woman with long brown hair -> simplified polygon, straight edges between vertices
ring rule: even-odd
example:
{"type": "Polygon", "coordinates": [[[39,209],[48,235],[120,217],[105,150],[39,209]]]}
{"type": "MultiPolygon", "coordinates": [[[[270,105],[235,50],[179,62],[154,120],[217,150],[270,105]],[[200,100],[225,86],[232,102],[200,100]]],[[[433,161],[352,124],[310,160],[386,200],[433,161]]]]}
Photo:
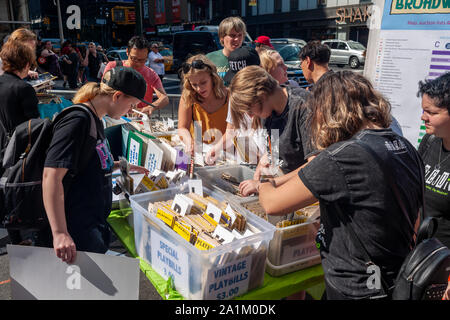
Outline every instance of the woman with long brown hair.
{"type": "Polygon", "coordinates": [[[383,297],[393,284],[402,263],[409,252],[413,235],[392,191],[382,168],[369,152],[360,144],[366,144],[382,159],[383,165],[392,169],[394,179],[410,214],[410,223],[414,225],[420,205],[422,190],[420,182],[423,171],[415,148],[404,139],[388,128],[391,122],[390,105],[363,76],[347,71],[332,73],[317,83],[313,92],[311,125],[312,137],[316,149],[322,151],[311,161],[294,171],[290,178],[282,184],[275,180],[258,185],[260,203],[268,214],[281,215],[312,204],[319,200],[322,224],[315,239],[321,255],[328,299],[359,299],[383,297]],[[373,263],[367,265],[365,254],[350,235],[351,228],[364,246],[373,263]]]}
{"type": "Polygon", "coordinates": [[[208,144],[220,138],[216,135],[224,135],[227,125],[226,120],[228,108],[228,92],[217,72],[216,66],[204,55],[195,55],[187,60],[182,67],[182,77],[183,89],[178,110],[178,133],[185,145],[185,150],[188,154],[193,153],[195,132],[194,127],[195,122],[201,124],[201,133],[202,141],[208,144]]]}

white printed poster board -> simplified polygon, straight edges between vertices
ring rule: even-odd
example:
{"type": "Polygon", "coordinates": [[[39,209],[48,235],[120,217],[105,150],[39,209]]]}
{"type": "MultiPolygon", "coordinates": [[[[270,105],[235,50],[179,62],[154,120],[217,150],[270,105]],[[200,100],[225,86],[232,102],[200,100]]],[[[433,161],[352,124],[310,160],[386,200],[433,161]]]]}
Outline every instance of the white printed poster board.
{"type": "Polygon", "coordinates": [[[137,300],[139,296],[139,260],[133,258],[92,253],[77,251],[77,256],[73,264],[67,264],[57,257],[52,248],[47,248],[27,246],[7,245],[9,259],[11,283],[11,291],[12,299],[25,300],[137,300]]]}
{"type": "Polygon", "coordinates": [[[379,0],[374,0],[371,10],[369,41],[364,75],[371,80],[375,88],[381,92],[390,102],[392,107],[392,114],[399,122],[404,135],[413,145],[418,146],[425,131],[420,118],[422,114],[421,103],[421,98],[417,96],[419,80],[433,79],[442,74],[450,71],[450,1],[429,1],[379,0]]]}

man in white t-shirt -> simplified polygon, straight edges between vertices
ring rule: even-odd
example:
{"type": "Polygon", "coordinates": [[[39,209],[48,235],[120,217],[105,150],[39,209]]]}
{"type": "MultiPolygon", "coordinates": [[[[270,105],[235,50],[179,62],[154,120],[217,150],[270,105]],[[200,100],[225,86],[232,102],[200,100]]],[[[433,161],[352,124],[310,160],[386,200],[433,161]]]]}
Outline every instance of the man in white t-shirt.
{"type": "Polygon", "coordinates": [[[164,62],[164,58],[159,52],[159,47],[157,43],[153,43],[151,46],[151,50],[148,56],[148,66],[154,70],[158,75],[160,78],[162,83],[164,77],[165,71],[164,62]]]}

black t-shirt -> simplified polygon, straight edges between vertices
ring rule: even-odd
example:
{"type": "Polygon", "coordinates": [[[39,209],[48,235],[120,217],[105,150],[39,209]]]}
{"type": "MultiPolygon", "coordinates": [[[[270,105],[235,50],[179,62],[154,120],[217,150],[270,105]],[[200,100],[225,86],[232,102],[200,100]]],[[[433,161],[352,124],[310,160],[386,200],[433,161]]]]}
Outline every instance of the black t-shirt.
{"type": "Polygon", "coordinates": [[[423,160],[425,167],[425,216],[429,216],[436,217],[438,221],[438,227],[435,236],[445,245],[450,248],[450,178],[450,151],[447,151],[442,145],[442,139],[434,136],[426,134],[422,139],[421,143],[418,150],[423,160]],[[441,165],[437,166],[438,162],[441,165]]]}
{"type": "Polygon", "coordinates": [[[113,164],[113,159],[104,135],[103,124],[94,113],[90,110],[96,122],[97,130],[97,140],[90,135],[90,116],[84,111],[76,110],[71,112],[55,124],[53,136],[46,158],[45,167],[60,168],[65,168],[69,170],[63,180],[65,200],[65,210],[69,234],[78,233],[86,233],[98,225],[106,225],[106,219],[111,211],[112,195],[112,186],[111,175],[113,164]]]}
{"type": "Polygon", "coordinates": [[[367,267],[362,248],[355,244],[333,205],[339,205],[346,219],[345,225],[350,225],[364,245],[373,261],[381,270],[388,285],[392,284],[409,250],[413,233],[380,167],[374,158],[354,141],[360,139],[370,145],[386,164],[390,166],[410,217],[410,221],[414,226],[421,201],[420,168],[414,155],[417,151],[402,138],[388,129],[381,130],[363,130],[349,140],[336,143],[324,150],[305,167],[299,171],[299,177],[305,185],[320,202],[321,218],[321,225],[316,238],[317,246],[320,250],[325,277],[326,281],[335,287],[344,295],[350,298],[364,298],[380,294],[381,290],[371,287],[369,277],[373,275],[373,271],[367,267]]]}
{"type": "Polygon", "coordinates": [[[295,88],[282,86],[288,91],[288,100],[285,108],[279,116],[274,111],[271,116],[264,120],[264,126],[267,130],[270,137],[273,151],[278,144],[279,152],[279,158],[283,161],[281,165],[281,170],[286,174],[298,168],[306,162],[305,158],[310,154],[312,150],[310,141],[309,128],[307,124],[307,119],[309,111],[306,105],[306,101],[310,93],[302,88],[295,88]],[[276,136],[271,133],[273,129],[278,129],[279,138],[277,143],[276,136]]]}
{"type": "Polygon", "coordinates": [[[78,70],[79,58],[77,53],[75,52],[73,52],[68,55],[68,59],[73,63],[69,65],[68,64],[68,69],[69,73],[68,74],[70,75],[75,74],[78,70]]]}
{"type": "Polygon", "coordinates": [[[100,65],[102,62],[106,62],[103,55],[97,52],[97,54],[94,58],[94,55],[90,52],[88,52],[88,61],[89,75],[94,78],[97,78],[97,75],[100,69],[100,65]]]}
{"type": "Polygon", "coordinates": [[[0,76],[0,120],[9,134],[11,134],[18,125],[33,118],[39,118],[38,101],[36,93],[32,86],[25,81],[21,79],[16,75],[11,73],[6,72],[0,76]]]}

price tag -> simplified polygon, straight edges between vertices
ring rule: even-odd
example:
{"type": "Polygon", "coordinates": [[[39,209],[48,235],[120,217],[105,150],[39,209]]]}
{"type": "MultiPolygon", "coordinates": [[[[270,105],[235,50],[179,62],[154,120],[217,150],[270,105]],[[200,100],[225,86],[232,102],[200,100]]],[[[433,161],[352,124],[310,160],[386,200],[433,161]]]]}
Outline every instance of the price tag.
{"type": "Polygon", "coordinates": [[[207,207],[206,210],[206,214],[210,216],[218,223],[220,223],[221,216],[222,214],[222,210],[213,204],[209,202],[207,207]]]}
{"type": "Polygon", "coordinates": [[[191,204],[187,202],[183,196],[184,195],[178,194],[177,194],[174,199],[171,207],[172,209],[173,210],[182,216],[183,216],[190,213],[192,206],[191,204]]]}
{"type": "Polygon", "coordinates": [[[203,197],[203,191],[202,180],[196,179],[189,179],[188,182],[189,192],[191,192],[199,195],[203,197]]]}
{"type": "Polygon", "coordinates": [[[230,299],[236,296],[242,295],[243,293],[247,292],[251,273],[252,256],[250,256],[240,260],[221,266],[218,269],[209,269],[205,289],[205,300],[221,300],[230,299]]]}

